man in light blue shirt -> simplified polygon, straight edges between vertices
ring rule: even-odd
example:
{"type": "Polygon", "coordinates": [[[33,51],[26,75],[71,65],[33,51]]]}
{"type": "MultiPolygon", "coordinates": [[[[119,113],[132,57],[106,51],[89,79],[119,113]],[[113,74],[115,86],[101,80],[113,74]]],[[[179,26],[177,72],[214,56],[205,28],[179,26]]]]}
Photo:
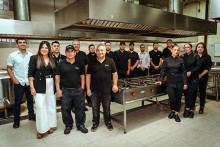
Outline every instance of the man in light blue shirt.
{"type": "Polygon", "coordinates": [[[26,50],[27,46],[27,42],[26,39],[22,38],[18,38],[16,41],[16,45],[18,49],[18,50],[10,54],[9,54],[7,62],[7,71],[10,77],[11,77],[14,84],[14,90],[15,98],[13,110],[14,116],[14,121],[13,128],[19,128],[20,126],[20,105],[22,102],[22,100],[24,93],[26,94],[28,110],[29,120],[34,120],[35,122],[35,116],[33,106],[33,98],[30,91],[30,88],[28,80],[28,67],[30,58],[33,54],[27,51],[26,50]]]}
{"type": "Polygon", "coordinates": [[[146,52],[145,51],[145,45],[143,44],[140,45],[140,51],[142,51],[138,53],[140,60],[140,61],[137,67],[138,69],[138,76],[147,76],[148,74],[148,69],[150,65],[150,55],[146,52]]]}

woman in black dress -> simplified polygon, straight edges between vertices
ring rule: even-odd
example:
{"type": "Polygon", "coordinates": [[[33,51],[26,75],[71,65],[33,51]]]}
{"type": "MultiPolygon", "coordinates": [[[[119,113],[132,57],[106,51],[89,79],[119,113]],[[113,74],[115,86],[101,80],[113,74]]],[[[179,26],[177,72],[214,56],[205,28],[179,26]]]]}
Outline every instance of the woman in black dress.
{"type": "Polygon", "coordinates": [[[207,52],[207,50],[206,45],[202,42],[201,42],[196,45],[195,53],[199,55],[201,60],[202,65],[201,68],[201,69],[198,76],[199,78],[199,85],[200,101],[200,105],[199,114],[203,114],[204,113],[204,109],[206,96],[206,90],[208,79],[208,72],[211,68],[212,64],[212,61],[210,56],[207,52]]]}
{"type": "Polygon", "coordinates": [[[165,59],[162,65],[160,75],[160,81],[156,82],[158,84],[162,84],[163,81],[166,74],[167,74],[167,83],[168,95],[170,100],[171,112],[168,117],[170,119],[174,118],[176,122],[180,122],[181,120],[178,115],[179,111],[180,111],[181,103],[182,92],[187,89],[187,81],[186,70],[185,68],[183,59],[179,57],[179,54],[180,50],[179,46],[175,45],[171,50],[172,54],[170,57],[165,58],[165,59]]]}

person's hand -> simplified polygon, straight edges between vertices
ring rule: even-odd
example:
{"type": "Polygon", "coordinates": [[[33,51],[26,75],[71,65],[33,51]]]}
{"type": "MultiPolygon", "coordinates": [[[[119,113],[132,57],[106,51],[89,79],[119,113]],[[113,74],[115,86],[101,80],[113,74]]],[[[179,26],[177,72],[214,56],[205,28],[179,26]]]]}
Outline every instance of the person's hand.
{"type": "Polygon", "coordinates": [[[63,95],[62,94],[62,90],[58,89],[60,90],[57,90],[57,95],[58,97],[62,97],[63,95]]]}
{"type": "Polygon", "coordinates": [[[12,80],[14,84],[20,84],[20,82],[15,78],[12,79],[12,80]]]}
{"type": "Polygon", "coordinates": [[[187,72],[187,77],[190,77],[191,76],[191,72],[187,72]]]}
{"type": "Polygon", "coordinates": [[[128,69],[127,74],[128,77],[130,75],[130,71],[128,69]]]}
{"type": "Polygon", "coordinates": [[[163,83],[160,81],[154,83],[157,84],[161,85],[163,83]]]}
{"type": "Polygon", "coordinates": [[[153,67],[157,70],[158,68],[159,70],[159,66],[158,66],[153,67]]]}
{"type": "Polygon", "coordinates": [[[31,94],[34,96],[36,96],[36,91],[34,87],[32,90],[31,88],[31,94]]]}
{"type": "Polygon", "coordinates": [[[186,90],[187,90],[188,86],[189,85],[184,85],[183,89],[186,90]]]}
{"type": "Polygon", "coordinates": [[[87,89],[87,94],[90,98],[92,95],[92,93],[90,89],[87,89]]]}
{"type": "Polygon", "coordinates": [[[142,71],[145,71],[145,67],[140,67],[142,71]]]}
{"type": "Polygon", "coordinates": [[[198,76],[200,80],[202,76],[202,75],[200,73],[198,76]]]}
{"type": "Polygon", "coordinates": [[[134,70],[133,66],[129,68],[131,69],[129,70],[133,71],[134,70]]]}
{"type": "Polygon", "coordinates": [[[113,85],[112,90],[115,94],[118,90],[118,87],[115,85],[113,85]]]}

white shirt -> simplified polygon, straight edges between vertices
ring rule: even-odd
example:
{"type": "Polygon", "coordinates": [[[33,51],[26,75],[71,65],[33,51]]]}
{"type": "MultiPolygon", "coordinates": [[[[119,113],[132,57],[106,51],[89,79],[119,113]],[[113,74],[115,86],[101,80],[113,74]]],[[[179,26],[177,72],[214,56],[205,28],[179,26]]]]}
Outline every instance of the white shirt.
{"type": "Polygon", "coordinates": [[[144,67],[145,67],[147,70],[150,65],[150,55],[146,52],[143,53],[145,54],[141,54],[141,52],[138,53],[140,60],[140,61],[137,67],[137,68],[144,67]]]}

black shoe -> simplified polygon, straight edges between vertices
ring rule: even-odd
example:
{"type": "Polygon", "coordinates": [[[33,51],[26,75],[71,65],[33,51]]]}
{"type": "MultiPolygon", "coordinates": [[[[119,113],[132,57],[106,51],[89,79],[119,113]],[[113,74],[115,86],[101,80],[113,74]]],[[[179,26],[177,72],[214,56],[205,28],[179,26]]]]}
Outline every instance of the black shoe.
{"type": "Polygon", "coordinates": [[[194,117],[194,113],[195,112],[191,111],[189,113],[189,118],[193,118],[194,117]]]}
{"type": "Polygon", "coordinates": [[[203,114],[204,112],[204,108],[200,108],[199,110],[199,114],[203,114]]]}
{"type": "Polygon", "coordinates": [[[20,121],[19,120],[15,120],[13,126],[13,128],[19,128],[20,126],[20,121]]]}
{"type": "Polygon", "coordinates": [[[178,115],[174,115],[174,118],[176,122],[181,122],[181,120],[178,115]]]}
{"type": "Polygon", "coordinates": [[[36,116],[35,115],[31,115],[30,117],[29,115],[29,120],[34,121],[36,121],[36,116]]]}
{"type": "Polygon", "coordinates": [[[174,118],[175,113],[173,112],[171,112],[168,116],[169,120],[170,119],[174,118]]]}
{"type": "Polygon", "coordinates": [[[106,123],[105,124],[110,132],[111,131],[113,130],[113,127],[110,121],[106,123]]]}
{"type": "Polygon", "coordinates": [[[186,117],[190,117],[189,116],[190,111],[189,110],[185,110],[183,114],[183,117],[188,118],[186,117]]]}
{"type": "Polygon", "coordinates": [[[82,132],[83,133],[88,133],[88,129],[83,125],[80,125],[78,128],[78,130],[82,132]]]}
{"type": "Polygon", "coordinates": [[[88,108],[84,107],[84,111],[88,111],[88,108]]]}
{"type": "Polygon", "coordinates": [[[91,127],[91,131],[94,132],[96,131],[99,125],[99,123],[97,123],[93,122],[93,126],[91,127]]]}
{"type": "Polygon", "coordinates": [[[69,134],[72,129],[72,127],[66,127],[65,131],[64,129],[64,134],[69,134]]]}

